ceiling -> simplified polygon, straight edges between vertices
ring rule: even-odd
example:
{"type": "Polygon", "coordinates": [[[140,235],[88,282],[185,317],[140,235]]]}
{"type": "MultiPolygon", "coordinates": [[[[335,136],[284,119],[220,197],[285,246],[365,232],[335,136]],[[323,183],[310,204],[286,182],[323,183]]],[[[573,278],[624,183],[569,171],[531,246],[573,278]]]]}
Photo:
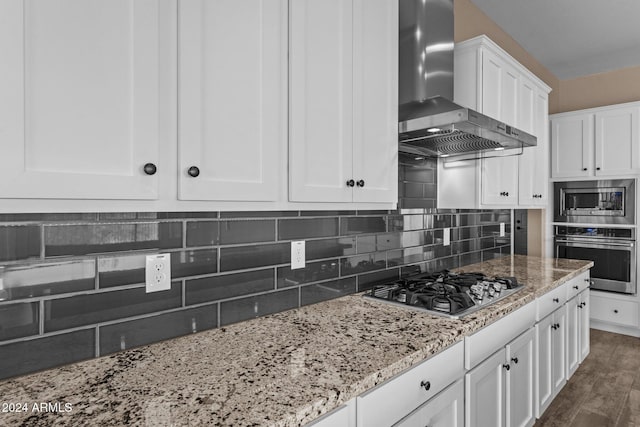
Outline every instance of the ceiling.
{"type": "Polygon", "coordinates": [[[470,0],[560,80],[565,80],[587,75],[633,66],[640,65],[640,1],[635,0],[470,0]]]}

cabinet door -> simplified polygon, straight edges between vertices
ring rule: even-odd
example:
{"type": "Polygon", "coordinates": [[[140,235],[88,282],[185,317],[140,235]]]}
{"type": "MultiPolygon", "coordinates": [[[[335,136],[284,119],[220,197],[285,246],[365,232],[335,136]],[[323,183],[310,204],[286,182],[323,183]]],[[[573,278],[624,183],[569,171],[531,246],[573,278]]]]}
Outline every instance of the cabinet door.
{"type": "Polygon", "coordinates": [[[290,44],[289,169],[289,200],[299,201],[352,202],[352,188],[346,185],[346,181],[358,178],[352,175],[353,125],[353,1],[337,0],[298,0],[290,2],[290,44]]]}
{"type": "Polygon", "coordinates": [[[590,292],[588,288],[582,292],[578,297],[580,302],[579,309],[579,339],[580,345],[579,358],[580,364],[587,357],[590,351],[590,292]]]}
{"type": "Polygon", "coordinates": [[[552,328],[552,375],[553,395],[555,396],[562,388],[566,382],[566,345],[567,321],[566,306],[564,306],[554,312],[553,318],[556,328],[552,328]]]}
{"type": "Polygon", "coordinates": [[[626,175],[640,172],[640,137],[639,133],[640,107],[624,107],[595,113],[595,175],[626,175]]]}
{"type": "Polygon", "coordinates": [[[464,384],[462,379],[461,379],[441,392],[422,406],[393,426],[395,427],[464,427],[464,384]]]}
{"type": "Polygon", "coordinates": [[[465,375],[465,426],[470,427],[478,426],[479,427],[489,426],[502,427],[504,424],[504,408],[503,404],[504,380],[506,350],[503,348],[487,359],[465,375]]]}
{"type": "Polygon", "coordinates": [[[553,346],[552,333],[553,329],[550,327],[554,324],[553,314],[550,314],[539,322],[536,326],[536,366],[537,368],[535,393],[536,399],[536,417],[539,418],[549,405],[554,397],[553,391],[552,356],[553,346]]]}
{"type": "Polygon", "coordinates": [[[482,73],[482,113],[513,126],[518,127],[517,119],[518,103],[518,83],[519,79],[517,71],[503,60],[493,53],[485,49],[483,52],[482,73]]]}
{"type": "MultiPolygon", "coordinates": [[[[533,129],[531,133],[537,137],[537,146],[524,149],[522,154],[519,158],[519,189],[518,196],[520,205],[529,206],[546,206],[548,199],[549,160],[548,135],[548,95],[538,91],[531,93],[530,87],[525,84],[521,84],[521,95],[525,93],[525,99],[520,102],[529,105],[529,97],[532,97],[533,107],[533,129]]],[[[521,110],[527,111],[526,107],[521,110]]]]}
{"type": "Polygon", "coordinates": [[[385,0],[354,0],[354,94],[353,177],[357,185],[353,195],[354,202],[397,202],[398,176],[398,107],[398,2],[385,0]]]}
{"type": "Polygon", "coordinates": [[[506,156],[504,157],[498,157],[486,158],[481,160],[481,200],[483,205],[515,206],[518,202],[518,156],[506,156]]]}
{"type": "Polygon", "coordinates": [[[576,296],[567,302],[567,346],[566,350],[567,352],[566,377],[567,381],[577,369],[580,362],[579,347],[579,342],[580,334],[579,327],[580,319],[579,298],[576,296]]]}
{"type": "Polygon", "coordinates": [[[161,5],[155,0],[62,0],[53,2],[32,0],[5,0],[0,3],[0,55],[3,65],[0,69],[0,137],[0,197],[23,198],[156,199],[158,195],[158,175],[166,170],[163,165],[158,164],[162,91],[170,87],[170,82],[161,77],[159,61],[171,51],[161,41],[161,34],[170,29],[162,23],[161,5]],[[146,174],[143,167],[149,162],[157,167],[158,174],[146,174]]]}
{"type": "Polygon", "coordinates": [[[554,178],[573,177],[587,177],[593,175],[593,152],[594,148],[593,135],[593,114],[581,114],[552,119],[551,124],[551,142],[552,152],[551,157],[552,165],[551,176],[554,178]]]}
{"type": "Polygon", "coordinates": [[[287,4],[286,0],[180,0],[179,5],[179,166],[179,198],[183,200],[232,200],[269,201],[277,199],[278,176],[284,164],[280,161],[285,146],[287,119],[287,4]],[[190,168],[197,168],[198,176],[190,176],[190,168]]]}
{"type": "Polygon", "coordinates": [[[507,363],[511,367],[506,376],[507,379],[505,392],[506,396],[506,423],[507,427],[524,427],[533,425],[535,420],[534,407],[534,369],[535,329],[531,328],[507,345],[506,349],[507,355],[507,363]]]}

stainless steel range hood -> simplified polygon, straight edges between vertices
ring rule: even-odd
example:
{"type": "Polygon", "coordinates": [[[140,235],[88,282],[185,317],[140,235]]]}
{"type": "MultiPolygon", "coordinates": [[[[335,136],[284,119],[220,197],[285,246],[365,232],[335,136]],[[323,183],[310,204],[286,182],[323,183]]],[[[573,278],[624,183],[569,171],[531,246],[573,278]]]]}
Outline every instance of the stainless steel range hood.
{"type": "Polygon", "coordinates": [[[400,0],[399,89],[399,151],[429,157],[483,152],[536,145],[536,137],[499,121],[453,102],[453,65],[454,33],[453,0],[400,0]]]}

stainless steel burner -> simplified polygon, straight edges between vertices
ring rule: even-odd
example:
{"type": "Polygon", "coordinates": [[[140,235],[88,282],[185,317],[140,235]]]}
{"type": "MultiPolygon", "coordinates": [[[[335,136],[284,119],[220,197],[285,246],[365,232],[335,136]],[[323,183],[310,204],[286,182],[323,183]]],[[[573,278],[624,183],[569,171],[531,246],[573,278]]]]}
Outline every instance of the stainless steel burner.
{"type": "Polygon", "coordinates": [[[364,296],[374,299],[414,309],[427,311],[433,314],[454,318],[460,318],[490,305],[522,289],[524,285],[518,283],[514,277],[498,277],[490,278],[480,273],[467,273],[455,274],[446,270],[438,273],[428,274],[421,274],[385,284],[376,286],[364,296]]]}

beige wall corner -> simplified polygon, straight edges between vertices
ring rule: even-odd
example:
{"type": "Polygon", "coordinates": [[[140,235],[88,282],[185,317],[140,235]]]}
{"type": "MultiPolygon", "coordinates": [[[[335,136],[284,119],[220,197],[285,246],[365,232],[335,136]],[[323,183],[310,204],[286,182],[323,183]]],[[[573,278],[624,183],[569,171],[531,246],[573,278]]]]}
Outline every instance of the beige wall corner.
{"type": "Polygon", "coordinates": [[[635,101],[640,101],[640,66],[636,66],[567,80],[560,81],[559,93],[560,103],[558,112],[572,111],[577,110],[635,101]]]}
{"type": "Polygon", "coordinates": [[[455,19],[454,38],[456,42],[463,41],[480,35],[485,34],[507,52],[549,86],[552,90],[549,96],[549,113],[555,113],[559,111],[559,80],[548,70],[524,49],[510,36],[495,23],[469,0],[454,0],[454,13],[455,19]]]}
{"type": "Polygon", "coordinates": [[[545,209],[529,209],[527,212],[527,254],[533,256],[538,256],[542,257],[549,256],[553,256],[553,254],[546,254],[545,245],[545,229],[544,225],[545,221],[545,209]]]}

